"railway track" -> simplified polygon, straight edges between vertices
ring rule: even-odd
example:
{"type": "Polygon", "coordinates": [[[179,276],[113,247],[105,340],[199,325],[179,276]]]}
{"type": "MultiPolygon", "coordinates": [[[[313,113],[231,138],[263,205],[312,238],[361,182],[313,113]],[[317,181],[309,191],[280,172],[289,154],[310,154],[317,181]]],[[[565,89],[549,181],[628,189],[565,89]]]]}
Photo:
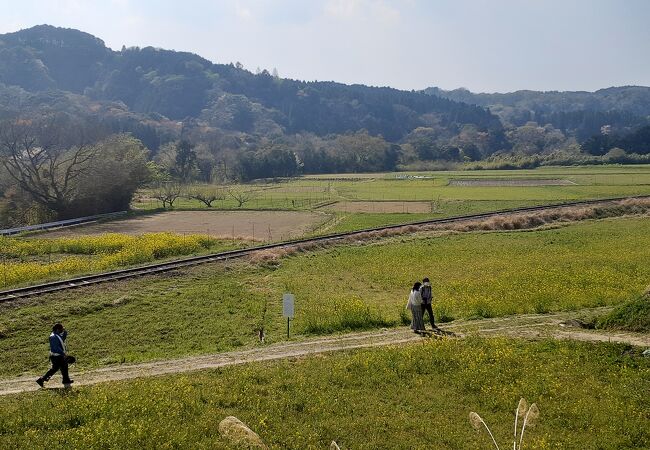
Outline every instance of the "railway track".
{"type": "Polygon", "coordinates": [[[276,249],[306,243],[331,242],[370,232],[395,229],[411,226],[420,226],[460,222],[479,219],[484,219],[516,213],[556,209],[574,206],[587,206],[631,199],[648,199],[650,195],[579,201],[528,207],[515,208],[483,213],[473,214],[384,226],[354,231],[286,241],[247,248],[199,256],[190,257],[159,263],[83,276],[35,285],[0,291],[0,304],[14,300],[92,285],[165,272],[177,269],[203,264],[240,258],[244,257],[261,250],[276,249]]]}

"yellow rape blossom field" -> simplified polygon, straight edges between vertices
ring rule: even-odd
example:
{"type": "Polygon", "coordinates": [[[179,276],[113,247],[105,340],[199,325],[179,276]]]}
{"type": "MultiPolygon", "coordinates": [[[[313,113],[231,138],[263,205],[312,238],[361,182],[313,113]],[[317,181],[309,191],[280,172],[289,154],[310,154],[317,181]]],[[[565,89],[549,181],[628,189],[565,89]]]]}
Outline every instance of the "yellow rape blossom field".
{"type": "Polygon", "coordinates": [[[137,236],[132,236],[121,234],[109,234],[49,239],[0,237],[0,289],[52,279],[57,279],[151,262],[168,258],[202,253],[208,251],[217,251],[238,248],[244,245],[243,241],[217,239],[202,235],[181,235],[170,233],[150,233],[137,236]]]}

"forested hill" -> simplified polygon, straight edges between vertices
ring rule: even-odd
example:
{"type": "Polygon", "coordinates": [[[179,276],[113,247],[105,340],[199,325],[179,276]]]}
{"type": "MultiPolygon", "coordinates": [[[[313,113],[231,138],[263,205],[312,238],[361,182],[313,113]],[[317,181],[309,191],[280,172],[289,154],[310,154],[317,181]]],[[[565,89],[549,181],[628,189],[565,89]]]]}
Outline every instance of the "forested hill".
{"type": "Polygon", "coordinates": [[[42,25],[0,36],[0,82],[8,86],[17,86],[29,93],[63,91],[81,95],[91,100],[123,102],[132,112],[161,115],[174,120],[196,118],[215,128],[260,134],[310,132],[317,135],[338,134],[365,129],[372,135],[380,135],[390,141],[398,141],[415,128],[435,123],[447,127],[473,124],[485,130],[500,130],[499,119],[483,108],[418,93],[356,85],[351,86],[332,82],[305,82],[280,78],[265,71],[254,74],[237,65],[215,64],[194,54],[151,48],[124,48],[118,52],[106,47],[101,39],[79,31],[42,25]]]}
{"type": "Polygon", "coordinates": [[[545,124],[549,123],[561,130],[574,132],[579,138],[586,138],[598,132],[601,126],[608,125],[621,128],[626,127],[634,127],[644,123],[650,114],[650,87],[638,86],[626,86],[601,89],[594,92],[578,91],[551,91],[547,92],[524,90],[507,93],[474,93],[464,88],[446,91],[435,87],[427,88],[425,92],[434,96],[489,108],[500,117],[506,126],[521,126],[530,121],[545,124]]]}

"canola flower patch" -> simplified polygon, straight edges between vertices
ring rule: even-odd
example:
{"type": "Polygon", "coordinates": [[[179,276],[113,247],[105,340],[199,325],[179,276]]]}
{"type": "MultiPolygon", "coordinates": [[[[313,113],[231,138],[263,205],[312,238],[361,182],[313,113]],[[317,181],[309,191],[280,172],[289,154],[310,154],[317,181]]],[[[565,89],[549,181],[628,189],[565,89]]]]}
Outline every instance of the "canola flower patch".
{"type": "Polygon", "coordinates": [[[70,238],[44,239],[0,237],[0,286],[7,287],[31,283],[48,279],[94,272],[145,263],[167,258],[193,254],[210,250],[225,249],[243,246],[243,241],[225,241],[202,235],[189,235],[183,236],[170,233],[151,233],[138,236],[111,233],[101,235],[70,238]]]}

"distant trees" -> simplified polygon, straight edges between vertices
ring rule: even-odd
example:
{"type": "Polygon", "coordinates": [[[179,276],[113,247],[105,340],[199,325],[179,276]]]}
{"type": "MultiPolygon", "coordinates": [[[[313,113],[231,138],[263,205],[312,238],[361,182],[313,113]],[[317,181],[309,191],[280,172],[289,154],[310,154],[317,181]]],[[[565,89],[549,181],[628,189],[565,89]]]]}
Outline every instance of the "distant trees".
{"type": "Polygon", "coordinates": [[[240,208],[244,206],[247,203],[254,198],[255,194],[253,191],[248,190],[237,187],[231,187],[227,189],[228,195],[234,199],[237,203],[237,207],[240,208]]]}
{"type": "MultiPolygon", "coordinates": [[[[291,177],[303,173],[328,173],[386,171],[404,168],[452,167],[458,163],[511,157],[528,165],[539,155],[550,157],[580,147],[582,156],[612,161],[643,161],[650,151],[650,88],[638,87],[611,88],[592,93],[523,91],[507,94],[473,94],[467,90],[447,91],[432,89],[421,92],[327,82],[309,82],[280,78],[276,70],[246,71],[241,64],[214,64],[196,55],[147,47],[122,48],[119,52],[106,48],[101,40],[74,30],[42,26],[1,36],[0,55],[0,120],[4,119],[0,169],[0,195],[5,195],[4,205],[30,202],[30,211],[57,218],[85,211],[125,207],[134,183],[142,178],[140,155],[130,164],[133,152],[114,153],[112,149],[141,147],[124,136],[105,145],[97,144],[111,134],[129,134],[149,147],[153,160],[146,164],[151,186],[171,181],[182,184],[245,181],[261,178],[291,177]],[[113,189],[102,180],[114,178],[113,189]],[[31,112],[19,120],[15,119],[17,113],[31,112]],[[78,117],[95,117],[92,122],[78,117]]],[[[210,194],[203,199],[212,205],[210,194]]]]}
{"type": "Polygon", "coordinates": [[[169,207],[172,208],[174,203],[177,199],[181,197],[183,188],[181,184],[177,182],[173,181],[167,181],[165,182],[161,182],[156,185],[153,190],[152,195],[153,198],[158,200],[162,203],[162,207],[165,208],[169,207]]]}
{"type": "Polygon", "coordinates": [[[195,199],[203,203],[206,207],[211,208],[214,202],[220,200],[224,200],[226,196],[226,191],[224,189],[207,185],[209,186],[193,186],[188,190],[187,197],[191,199],[195,199]]]}
{"type": "Polygon", "coordinates": [[[78,188],[83,194],[77,202],[77,209],[76,213],[91,214],[105,212],[129,210],[132,199],[136,191],[150,179],[151,173],[148,163],[148,149],[137,139],[129,135],[120,134],[118,135],[111,135],[95,144],[95,157],[90,162],[90,170],[80,180],[78,188]]]}
{"type": "Polygon", "coordinates": [[[650,154],[650,124],[637,129],[633,132],[626,135],[614,134],[597,134],[586,140],[581,146],[583,151],[589,154],[599,156],[607,154],[610,150],[617,147],[623,150],[627,153],[633,153],[641,155],[646,155],[650,154]]]}
{"type": "Polygon", "coordinates": [[[254,179],[265,178],[290,177],[298,174],[298,165],[295,154],[291,151],[277,147],[263,148],[257,151],[251,151],[240,153],[238,160],[239,175],[241,180],[246,181],[254,179]]]}
{"type": "Polygon", "coordinates": [[[53,211],[60,215],[69,215],[74,202],[82,195],[78,188],[81,178],[90,172],[92,159],[97,155],[97,148],[94,144],[93,136],[89,136],[86,132],[90,127],[81,124],[66,115],[55,115],[35,118],[18,118],[0,123],[0,162],[14,182],[38,204],[47,210],[53,211]]]}
{"type": "Polygon", "coordinates": [[[26,209],[36,205],[43,217],[64,218],[127,209],[134,192],[147,178],[149,172],[147,168],[147,151],[137,139],[124,135],[105,136],[101,127],[94,122],[60,114],[8,119],[0,122],[0,162],[10,183],[7,190],[13,197],[23,197],[22,207],[26,209]]]}
{"type": "Polygon", "coordinates": [[[194,146],[187,140],[182,140],[176,144],[175,171],[178,177],[184,182],[188,182],[190,179],[193,173],[197,168],[197,156],[194,150],[194,146]]]}
{"type": "Polygon", "coordinates": [[[183,139],[178,141],[168,143],[161,147],[155,159],[158,164],[166,169],[171,176],[182,182],[187,183],[198,176],[198,172],[197,155],[194,149],[194,145],[187,140],[183,139]]]}

